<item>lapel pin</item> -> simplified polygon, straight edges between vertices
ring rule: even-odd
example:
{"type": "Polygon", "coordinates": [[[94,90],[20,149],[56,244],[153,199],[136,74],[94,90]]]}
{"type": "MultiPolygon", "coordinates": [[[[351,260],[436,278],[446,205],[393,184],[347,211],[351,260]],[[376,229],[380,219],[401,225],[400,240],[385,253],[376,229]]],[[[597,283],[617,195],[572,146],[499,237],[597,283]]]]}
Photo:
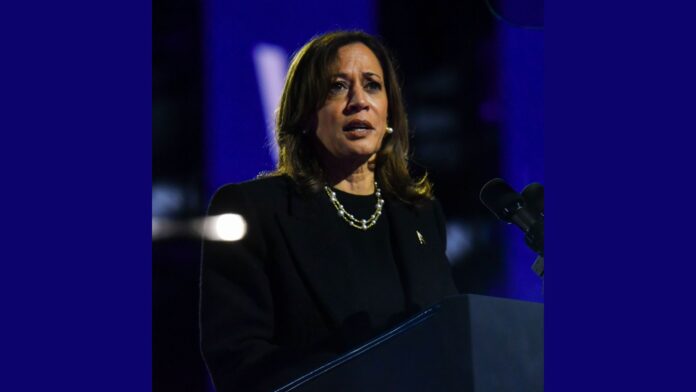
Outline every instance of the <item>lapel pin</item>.
{"type": "Polygon", "coordinates": [[[417,237],[420,244],[422,245],[426,243],[424,236],[417,230],[416,231],[417,237]]]}

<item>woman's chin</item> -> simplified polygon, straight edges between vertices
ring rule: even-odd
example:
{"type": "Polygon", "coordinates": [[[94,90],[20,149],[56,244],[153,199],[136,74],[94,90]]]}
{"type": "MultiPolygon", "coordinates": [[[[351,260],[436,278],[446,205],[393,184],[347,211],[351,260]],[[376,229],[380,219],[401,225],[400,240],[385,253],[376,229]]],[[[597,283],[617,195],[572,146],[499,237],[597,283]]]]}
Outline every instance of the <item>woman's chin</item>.
{"type": "Polygon", "coordinates": [[[356,145],[348,146],[344,151],[344,156],[348,157],[357,158],[363,158],[367,159],[374,155],[378,151],[372,143],[368,145],[356,145]]]}

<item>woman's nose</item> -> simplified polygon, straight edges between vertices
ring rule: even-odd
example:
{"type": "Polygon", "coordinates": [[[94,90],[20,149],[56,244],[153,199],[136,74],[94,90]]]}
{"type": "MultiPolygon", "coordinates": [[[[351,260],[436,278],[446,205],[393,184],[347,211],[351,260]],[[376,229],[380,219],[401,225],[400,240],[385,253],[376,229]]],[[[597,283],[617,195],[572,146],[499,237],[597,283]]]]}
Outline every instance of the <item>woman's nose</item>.
{"type": "Polygon", "coordinates": [[[354,88],[350,95],[347,110],[350,112],[357,112],[367,108],[368,104],[365,93],[359,86],[358,88],[354,88]]]}

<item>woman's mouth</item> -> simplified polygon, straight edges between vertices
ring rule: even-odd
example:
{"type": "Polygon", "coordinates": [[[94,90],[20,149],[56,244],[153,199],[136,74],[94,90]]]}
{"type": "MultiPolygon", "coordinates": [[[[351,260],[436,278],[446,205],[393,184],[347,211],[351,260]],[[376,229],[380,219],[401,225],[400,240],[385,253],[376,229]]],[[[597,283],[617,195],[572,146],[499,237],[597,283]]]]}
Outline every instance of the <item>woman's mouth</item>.
{"type": "Polygon", "coordinates": [[[349,137],[354,138],[358,138],[366,136],[370,132],[375,131],[372,125],[369,121],[363,120],[353,120],[344,125],[343,130],[349,137]]]}

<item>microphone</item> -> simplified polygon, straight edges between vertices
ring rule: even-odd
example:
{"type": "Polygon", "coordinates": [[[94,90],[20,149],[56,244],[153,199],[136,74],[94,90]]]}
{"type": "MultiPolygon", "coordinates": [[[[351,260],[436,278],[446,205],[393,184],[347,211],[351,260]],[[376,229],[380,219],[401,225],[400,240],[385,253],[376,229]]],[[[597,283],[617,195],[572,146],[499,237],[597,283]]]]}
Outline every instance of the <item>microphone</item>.
{"type": "Polygon", "coordinates": [[[544,216],[544,187],[540,184],[535,182],[528,185],[522,190],[522,197],[524,200],[525,205],[529,206],[529,208],[533,210],[542,216],[544,216]]]}
{"type": "Polygon", "coordinates": [[[480,194],[480,200],[498,219],[515,224],[525,233],[525,241],[530,248],[543,258],[544,252],[543,228],[544,224],[543,207],[543,186],[535,183],[528,185],[525,189],[526,198],[515,191],[503,179],[495,178],[486,183],[482,188],[480,194]]]}

